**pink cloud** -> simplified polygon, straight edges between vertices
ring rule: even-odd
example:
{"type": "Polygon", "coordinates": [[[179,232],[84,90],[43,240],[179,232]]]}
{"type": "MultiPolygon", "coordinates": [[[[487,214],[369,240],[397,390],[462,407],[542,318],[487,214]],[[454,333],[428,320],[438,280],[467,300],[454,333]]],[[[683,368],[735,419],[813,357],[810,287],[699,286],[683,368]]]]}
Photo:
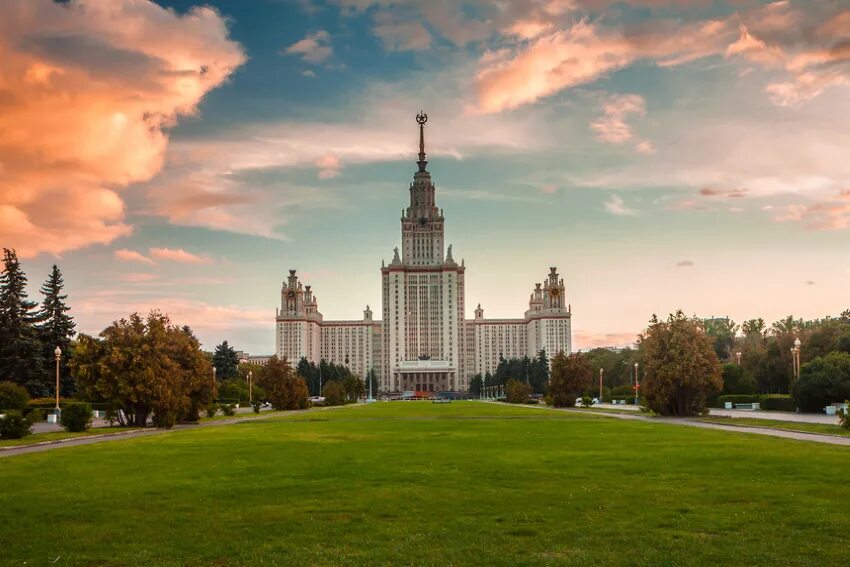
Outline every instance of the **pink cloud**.
{"type": "Polygon", "coordinates": [[[124,262],[137,262],[152,265],[156,264],[152,259],[136,251],[125,249],[119,249],[114,252],[114,257],[118,260],[124,262]]]}
{"type": "Polygon", "coordinates": [[[588,350],[588,349],[604,347],[623,347],[633,345],[637,340],[637,333],[619,332],[614,332],[608,333],[576,330],[573,334],[574,349],[588,350]]]}
{"type": "Polygon", "coordinates": [[[805,223],[808,228],[816,230],[840,230],[850,228],[850,202],[847,191],[843,191],[826,200],[806,205],[800,204],[791,204],[780,208],[774,214],[773,218],[775,222],[796,222],[805,223]]]}
{"type": "Polygon", "coordinates": [[[341,160],[335,154],[326,154],[316,160],[315,165],[319,168],[318,179],[328,179],[336,177],[340,174],[342,166],[341,160]]]}
{"type": "Polygon", "coordinates": [[[211,258],[190,253],[181,248],[177,249],[163,248],[150,248],[150,256],[156,259],[180,263],[195,264],[208,264],[213,262],[211,258]]]}
{"type": "Polygon", "coordinates": [[[2,161],[0,184],[0,239],[26,257],[45,252],[56,254],[96,243],[105,244],[132,231],[124,219],[125,207],[119,192],[130,185],[152,178],[162,167],[168,142],[167,130],[180,116],[194,113],[198,103],[207,92],[221,84],[246,59],[239,45],[229,40],[225,20],[212,8],[200,7],[181,14],[145,0],[72,0],[64,4],[47,0],[5,0],[0,21],[0,57],[3,79],[3,109],[0,113],[0,154],[2,161]]]}
{"type": "Polygon", "coordinates": [[[324,30],[318,30],[286,48],[282,53],[289,54],[301,55],[303,61],[316,64],[324,62],[332,55],[333,51],[330,42],[330,36],[328,32],[324,30]]]}
{"type": "Polygon", "coordinates": [[[638,95],[628,94],[626,95],[614,95],[606,99],[602,105],[602,116],[590,124],[590,128],[595,133],[598,140],[612,144],[633,143],[638,153],[649,154],[654,153],[654,148],[650,142],[636,136],[627,120],[630,115],[641,117],[646,115],[645,99],[638,95]]]}

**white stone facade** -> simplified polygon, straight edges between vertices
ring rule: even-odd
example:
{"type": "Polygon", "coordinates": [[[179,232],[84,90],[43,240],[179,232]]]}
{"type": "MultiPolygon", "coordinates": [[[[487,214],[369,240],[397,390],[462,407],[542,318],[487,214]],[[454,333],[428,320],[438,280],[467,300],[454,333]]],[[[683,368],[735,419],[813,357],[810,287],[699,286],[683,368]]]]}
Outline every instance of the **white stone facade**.
{"type": "Polygon", "coordinates": [[[445,250],[443,210],[436,208],[435,187],[426,168],[423,127],[427,117],[420,114],[420,147],[418,169],[409,188],[410,203],[401,216],[402,241],[401,252],[396,248],[392,262],[382,265],[382,320],[374,321],[368,305],[361,321],[324,321],[310,286],[303,286],[293,269],[281,289],[281,305],[276,314],[276,354],[295,364],[303,357],[317,364],[320,360],[347,365],[364,379],[369,370],[375,370],[379,391],[466,391],[472,375],[494,371],[501,357],[535,357],[541,349],[551,356],[561,351],[571,351],[571,308],[566,302],[564,283],[553,266],[544,284],[537,284],[530,297],[529,308],[522,319],[485,319],[480,304],[473,319],[465,319],[465,264],[454,261],[451,246],[445,250]]]}

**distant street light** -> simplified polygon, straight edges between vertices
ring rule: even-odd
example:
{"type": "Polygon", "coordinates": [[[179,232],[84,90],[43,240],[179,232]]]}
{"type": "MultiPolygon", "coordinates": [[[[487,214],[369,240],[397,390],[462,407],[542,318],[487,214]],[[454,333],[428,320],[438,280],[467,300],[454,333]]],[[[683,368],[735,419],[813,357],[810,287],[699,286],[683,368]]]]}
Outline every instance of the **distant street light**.
{"type": "Polygon", "coordinates": [[[59,346],[56,346],[54,353],[55,357],[56,375],[55,400],[55,409],[57,413],[60,411],[60,406],[59,402],[60,396],[60,361],[62,352],[59,346]]]}
{"type": "Polygon", "coordinates": [[[640,388],[638,371],[639,370],[639,366],[638,362],[634,362],[635,376],[635,405],[637,405],[639,401],[639,386],[640,388]]]}
{"type": "Polygon", "coordinates": [[[247,379],[249,391],[249,403],[252,403],[253,399],[252,398],[252,371],[249,370],[248,374],[247,375],[247,379]]]}
{"type": "Polygon", "coordinates": [[[213,400],[215,395],[216,389],[216,368],[214,365],[212,368],[212,386],[213,400]]]}
{"type": "Polygon", "coordinates": [[[742,365],[741,364],[742,353],[739,351],[735,353],[735,354],[737,365],[738,366],[742,365]]]}
{"type": "Polygon", "coordinates": [[[599,399],[600,403],[602,402],[603,394],[603,377],[604,369],[600,367],[599,372],[599,399]]]}

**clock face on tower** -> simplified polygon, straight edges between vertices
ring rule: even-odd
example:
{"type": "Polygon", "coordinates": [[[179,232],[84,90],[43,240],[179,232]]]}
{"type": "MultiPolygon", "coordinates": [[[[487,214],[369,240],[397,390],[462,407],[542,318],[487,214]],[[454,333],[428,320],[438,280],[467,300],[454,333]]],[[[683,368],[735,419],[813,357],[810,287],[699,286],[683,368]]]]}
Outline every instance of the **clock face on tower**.
{"type": "Polygon", "coordinates": [[[290,299],[294,299],[295,297],[295,292],[291,290],[287,293],[287,297],[290,299]]]}
{"type": "Polygon", "coordinates": [[[426,218],[424,216],[419,218],[419,224],[423,226],[425,226],[427,223],[428,222],[426,218]]]}
{"type": "Polygon", "coordinates": [[[552,297],[558,297],[559,293],[559,289],[555,288],[551,290],[551,293],[552,297]]]}

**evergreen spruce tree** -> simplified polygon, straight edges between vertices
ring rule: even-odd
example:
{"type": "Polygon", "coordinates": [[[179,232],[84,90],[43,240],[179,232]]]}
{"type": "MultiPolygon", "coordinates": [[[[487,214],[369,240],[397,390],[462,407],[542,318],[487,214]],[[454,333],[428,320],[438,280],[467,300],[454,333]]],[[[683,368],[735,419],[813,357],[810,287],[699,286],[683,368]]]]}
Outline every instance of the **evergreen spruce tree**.
{"type": "Polygon", "coordinates": [[[7,380],[26,387],[32,396],[45,396],[52,393],[52,388],[43,382],[41,347],[35,326],[37,318],[35,311],[36,303],[28,300],[26,290],[27,278],[20,265],[15,250],[4,249],[4,269],[0,277],[0,381],[7,380]]]}
{"type": "Polygon", "coordinates": [[[67,295],[62,294],[64,283],[62,274],[57,266],[53,265],[51,273],[40,289],[40,293],[44,296],[41,307],[36,317],[38,334],[42,345],[43,368],[44,372],[43,383],[55,389],[55,349],[58,345],[62,352],[60,364],[60,391],[63,396],[73,395],[76,391],[68,365],[73,353],[71,340],[75,334],[75,324],[72,318],[68,313],[70,309],[65,302],[67,295]]]}
{"type": "Polygon", "coordinates": [[[238,377],[238,364],[239,360],[236,351],[225,341],[216,347],[213,357],[213,364],[216,369],[216,379],[223,380],[238,377]]]}

